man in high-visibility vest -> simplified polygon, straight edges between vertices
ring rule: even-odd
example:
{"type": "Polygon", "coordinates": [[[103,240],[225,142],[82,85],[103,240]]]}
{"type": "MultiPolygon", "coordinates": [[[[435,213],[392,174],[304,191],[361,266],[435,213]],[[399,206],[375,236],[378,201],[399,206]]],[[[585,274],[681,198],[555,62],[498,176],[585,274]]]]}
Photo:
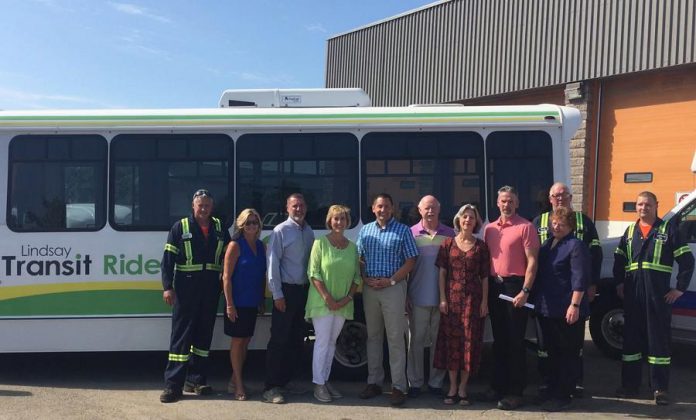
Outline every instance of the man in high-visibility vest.
{"type": "Polygon", "coordinates": [[[172,326],[168,363],[164,374],[165,388],[160,397],[161,403],[170,403],[181,399],[182,391],[191,392],[200,395],[212,394],[212,388],[207,384],[206,369],[219,298],[221,290],[220,277],[224,248],[230,239],[228,231],[223,229],[220,219],[211,216],[214,204],[212,195],[206,190],[202,189],[195,192],[192,204],[192,215],[175,222],[170,231],[165,245],[161,266],[163,289],[163,300],[172,307],[172,326]]]}
{"type": "MultiPolygon", "coordinates": [[[[587,291],[588,298],[591,303],[596,293],[597,284],[599,280],[603,255],[596,227],[591,219],[580,211],[575,211],[576,223],[575,236],[588,246],[591,259],[591,270],[590,285],[587,291]]],[[[539,403],[549,397],[548,380],[549,375],[548,356],[541,333],[541,329],[537,326],[538,347],[537,351],[539,372],[543,380],[539,388],[539,403]]],[[[570,189],[565,183],[555,182],[549,190],[549,201],[553,210],[559,207],[564,207],[572,209],[572,194],[570,189]]],[[[536,226],[541,245],[550,237],[551,226],[550,212],[545,212],[535,218],[532,223],[536,226]]],[[[575,370],[576,374],[576,387],[573,393],[574,398],[580,398],[584,395],[583,376],[583,366],[582,349],[580,349],[580,358],[575,370]]]]}
{"type": "Polygon", "coordinates": [[[628,227],[615,251],[614,276],[619,296],[624,298],[624,319],[621,386],[617,391],[618,398],[629,398],[637,396],[641,382],[642,360],[647,357],[650,371],[650,381],[656,405],[667,405],[670,401],[668,394],[669,378],[672,304],[680,297],[688,287],[694,270],[694,258],[688,246],[678,233],[678,219],[663,220],[657,217],[657,198],[652,192],[644,191],[639,194],[635,205],[639,219],[628,227]],[[679,269],[675,288],[669,288],[673,264],[676,259],[679,269]]]}

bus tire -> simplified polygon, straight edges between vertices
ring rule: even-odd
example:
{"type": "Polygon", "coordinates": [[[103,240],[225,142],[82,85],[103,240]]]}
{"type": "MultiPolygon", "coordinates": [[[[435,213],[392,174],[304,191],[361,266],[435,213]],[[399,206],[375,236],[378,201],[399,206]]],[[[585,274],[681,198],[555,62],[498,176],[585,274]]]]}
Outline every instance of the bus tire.
{"type": "Polygon", "coordinates": [[[347,320],[337,340],[332,370],[333,374],[343,379],[354,380],[364,380],[367,375],[367,352],[366,348],[367,336],[367,330],[365,324],[359,321],[353,320],[347,320]]]}
{"type": "Polygon", "coordinates": [[[611,358],[620,360],[623,344],[624,312],[622,303],[618,298],[602,300],[599,296],[598,301],[593,303],[589,323],[590,332],[592,340],[602,353],[611,358]]]}

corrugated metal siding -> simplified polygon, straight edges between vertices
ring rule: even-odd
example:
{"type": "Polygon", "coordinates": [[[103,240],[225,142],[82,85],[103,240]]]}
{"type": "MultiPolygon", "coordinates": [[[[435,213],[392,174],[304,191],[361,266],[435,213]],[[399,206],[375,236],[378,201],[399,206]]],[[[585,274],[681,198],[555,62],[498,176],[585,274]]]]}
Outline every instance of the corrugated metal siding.
{"type": "Polygon", "coordinates": [[[329,39],[327,49],[326,87],[361,87],[367,91],[375,105],[397,105],[448,102],[561,84],[571,82],[696,62],[696,0],[452,0],[329,39]]]}

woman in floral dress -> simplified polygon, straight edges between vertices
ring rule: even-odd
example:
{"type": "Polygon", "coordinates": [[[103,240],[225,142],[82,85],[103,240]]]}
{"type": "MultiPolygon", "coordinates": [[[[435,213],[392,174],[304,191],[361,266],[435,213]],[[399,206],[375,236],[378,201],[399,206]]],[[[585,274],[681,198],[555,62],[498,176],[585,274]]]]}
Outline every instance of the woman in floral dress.
{"type": "Polygon", "coordinates": [[[450,383],[448,392],[444,400],[444,404],[470,405],[467,395],[467,384],[470,375],[476,373],[480,363],[483,338],[484,321],[488,311],[486,298],[487,294],[490,259],[489,251],[485,243],[473,235],[480,230],[482,224],[480,216],[475,206],[468,204],[461,207],[454,218],[453,224],[458,236],[445,240],[441,246],[436,263],[439,268],[440,309],[441,315],[435,354],[434,367],[448,370],[450,383]]]}

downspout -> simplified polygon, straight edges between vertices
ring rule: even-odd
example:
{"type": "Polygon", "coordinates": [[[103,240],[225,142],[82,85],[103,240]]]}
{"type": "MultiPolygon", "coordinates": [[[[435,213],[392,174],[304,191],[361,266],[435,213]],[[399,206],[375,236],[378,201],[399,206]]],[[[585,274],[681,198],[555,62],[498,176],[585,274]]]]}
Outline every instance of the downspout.
{"type": "Polygon", "coordinates": [[[601,116],[602,104],[603,80],[599,80],[599,87],[597,97],[597,109],[595,121],[596,121],[596,146],[595,150],[594,173],[593,203],[592,220],[595,221],[596,219],[597,202],[598,170],[598,163],[600,144],[600,138],[601,116]]]}

